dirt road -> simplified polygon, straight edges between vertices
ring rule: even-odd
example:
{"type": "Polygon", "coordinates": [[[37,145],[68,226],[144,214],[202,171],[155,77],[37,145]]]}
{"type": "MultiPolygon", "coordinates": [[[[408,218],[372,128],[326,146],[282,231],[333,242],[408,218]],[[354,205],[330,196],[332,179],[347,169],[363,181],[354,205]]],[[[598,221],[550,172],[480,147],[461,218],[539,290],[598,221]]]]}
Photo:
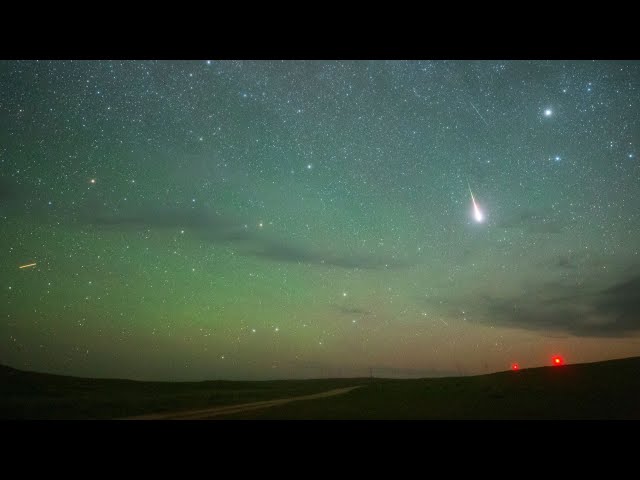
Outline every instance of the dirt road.
{"type": "Polygon", "coordinates": [[[349,387],[336,389],[316,394],[287,398],[263,401],[234,405],[220,406],[203,409],[187,411],[152,414],[124,418],[124,420],[200,420],[222,415],[226,415],[283,405],[292,402],[306,400],[312,400],[345,394],[361,386],[354,386],[349,387]]]}

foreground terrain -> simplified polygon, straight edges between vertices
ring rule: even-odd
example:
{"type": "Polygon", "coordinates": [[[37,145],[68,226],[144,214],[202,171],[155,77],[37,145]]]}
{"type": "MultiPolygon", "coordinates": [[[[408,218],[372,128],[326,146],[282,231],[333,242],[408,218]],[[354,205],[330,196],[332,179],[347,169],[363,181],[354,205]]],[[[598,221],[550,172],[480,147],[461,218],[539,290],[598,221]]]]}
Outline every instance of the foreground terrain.
{"type": "Polygon", "coordinates": [[[271,381],[143,382],[124,380],[88,379],[20,371],[7,367],[0,367],[0,419],[117,419],[135,417],[150,419],[461,419],[640,419],[640,357],[592,363],[509,371],[480,376],[397,380],[371,378],[271,381]]]}

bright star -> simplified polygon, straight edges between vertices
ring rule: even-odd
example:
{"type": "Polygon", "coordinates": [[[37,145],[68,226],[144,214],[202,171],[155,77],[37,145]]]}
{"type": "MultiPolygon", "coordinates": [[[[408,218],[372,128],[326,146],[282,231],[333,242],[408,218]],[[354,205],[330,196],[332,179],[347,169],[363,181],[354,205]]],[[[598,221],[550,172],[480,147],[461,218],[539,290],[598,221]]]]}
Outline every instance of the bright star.
{"type": "Polygon", "coordinates": [[[548,109],[545,109],[544,114],[546,117],[550,117],[553,113],[553,112],[550,108],[546,108],[548,109]]]}

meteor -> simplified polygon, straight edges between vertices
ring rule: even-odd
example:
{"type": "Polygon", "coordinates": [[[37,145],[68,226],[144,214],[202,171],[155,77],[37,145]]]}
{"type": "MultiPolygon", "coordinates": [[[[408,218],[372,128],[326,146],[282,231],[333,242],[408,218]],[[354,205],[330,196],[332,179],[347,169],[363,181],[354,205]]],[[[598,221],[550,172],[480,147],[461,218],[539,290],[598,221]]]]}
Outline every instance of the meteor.
{"type": "Polygon", "coordinates": [[[22,269],[35,266],[36,264],[35,262],[33,263],[20,266],[19,265],[19,269],[22,269]]]}
{"type": "Polygon", "coordinates": [[[482,212],[478,206],[476,202],[470,187],[469,182],[468,185],[473,205],[474,211],[474,219],[479,223],[483,222],[484,218],[484,216],[482,212]]]}
{"type": "Polygon", "coordinates": [[[482,120],[488,127],[489,125],[482,115],[480,113],[473,103],[470,102],[471,105],[476,112],[482,120]]]}

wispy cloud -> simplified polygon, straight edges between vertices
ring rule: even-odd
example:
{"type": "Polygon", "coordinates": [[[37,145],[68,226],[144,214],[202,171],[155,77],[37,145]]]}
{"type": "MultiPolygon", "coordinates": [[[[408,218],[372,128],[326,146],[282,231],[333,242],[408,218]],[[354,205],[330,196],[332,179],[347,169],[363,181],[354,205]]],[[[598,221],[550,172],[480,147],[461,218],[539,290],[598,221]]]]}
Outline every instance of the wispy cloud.
{"type": "Polygon", "coordinates": [[[367,310],[357,307],[346,306],[335,304],[331,305],[340,312],[346,315],[370,315],[373,313],[367,310]]]}
{"type": "Polygon", "coordinates": [[[535,303],[522,298],[507,299],[484,297],[484,307],[486,311],[485,321],[493,324],[530,330],[572,334],[577,336],[594,337],[621,337],[631,333],[640,333],[640,276],[635,276],[629,280],[617,283],[610,287],[591,292],[581,287],[573,287],[573,293],[569,293],[570,288],[562,295],[558,295],[557,289],[553,291],[549,290],[542,292],[537,297],[543,299],[535,303]]]}
{"type": "Polygon", "coordinates": [[[106,228],[129,229],[134,228],[163,228],[188,229],[195,233],[204,241],[234,244],[238,249],[238,253],[285,263],[297,263],[338,267],[348,269],[389,269],[410,267],[413,263],[395,258],[357,253],[344,254],[313,248],[306,245],[267,235],[264,232],[246,227],[246,222],[239,218],[227,215],[213,214],[205,210],[186,210],[160,208],[134,211],[126,214],[110,215],[96,215],[86,211],[82,216],[83,222],[106,228]]]}
{"type": "Polygon", "coordinates": [[[304,263],[317,265],[334,266],[349,269],[391,269],[408,267],[412,265],[408,262],[388,257],[358,254],[356,253],[347,255],[337,254],[333,252],[316,250],[311,248],[281,241],[276,241],[269,239],[260,239],[255,249],[251,250],[251,253],[259,257],[267,258],[276,261],[294,263],[304,263]]]}
{"type": "Polygon", "coordinates": [[[560,233],[564,230],[562,223],[556,219],[553,210],[549,209],[543,209],[535,210],[527,209],[506,217],[503,221],[499,222],[497,226],[501,228],[522,228],[531,233],[560,233]]]}

